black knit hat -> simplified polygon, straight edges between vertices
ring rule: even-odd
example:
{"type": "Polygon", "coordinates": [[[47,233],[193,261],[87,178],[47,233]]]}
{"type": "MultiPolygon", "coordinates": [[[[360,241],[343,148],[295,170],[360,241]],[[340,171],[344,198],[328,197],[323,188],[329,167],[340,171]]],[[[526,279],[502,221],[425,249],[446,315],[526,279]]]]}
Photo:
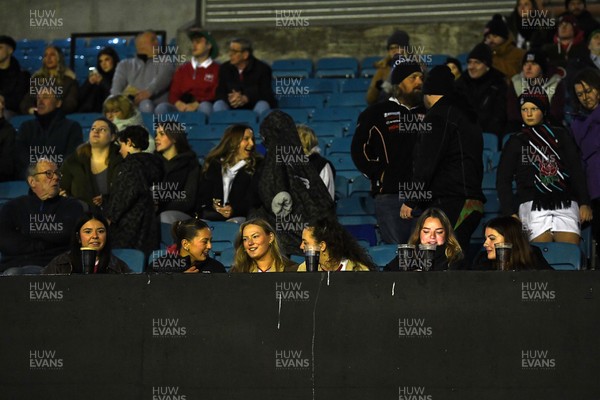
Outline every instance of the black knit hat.
{"type": "Polygon", "coordinates": [[[539,86],[534,86],[525,90],[519,97],[519,104],[521,107],[524,103],[529,102],[534,104],[546,115],[549,108],[549,100],[547,95],[543,87],[539,86]]]}
{"type": "Polygon", "coordinates": [[[448,95],[453,92],[454,84],[454,76],[448,66],[444,65],[438,65],[429,71],[423,84],[422,93],[425,95],[448,95]]]}
{"type": "Polygon", "coordinates": [[[474,47],[468,55],[468,59],[475,59],[480,61],[484,63],[488,66],[492,66],[492,57],[493,55],[490,47],[483,43],[479,43],[474,47]]]}
{"type": "Polygon", "coordinates": [[[456,58],[451,57],[447,57],[446,61],[445,62],[446,66],[448,64],[454,64],[461,73],[462,73],[462,65],[461,61],[456,58]]]}
{"type": "Polygon", "coordinates": [[[539,50],[528,50],[524,55],[522,62],[522,66],[527,62],[533,62],[538,64],[541,68],[543,73],[546,73],[547,67],[547,56],[543,51],[539,50]]]}
{"type": "Polygon", "coordinates": [[[401,83],[404,79],[413,73],[418,72],[422,72],[419,64],[411,60],[406,58],[401,55],[395,55],[392,62],[391,83],[394,85],[401,83]]]}
{"type": "Polygon", "coordinates": [[[490,34],[494,34],[503,38],[508,39],[509,35],[509,31],[507,26],[501,14],[495,14],[491,20],[486,24],[483,35],[484,37],[490,34]]]}
{"type": "MultiPolygon", "coordinates": [[[[568,9],[569,3],[572,1],[570,0],[565,0],[565,9],[568,9]]],[[[585,8],[586,6],[586,0],[582,0],[582,2],[584,6],[585,8]]]]}
{"type": "Polygon", "coordinates": [[[12,37],[4,35],[0,35],[0,44],[4,44],[9,46],[12,47],[13,51],[16,50],[16,46],[17,46],[15,41],[12,37]]]}
{"type": "Polygon", "coordinates": [[[408,46],[409,42],[409,35],[404,31],[400,30],[396,30],[387,40],[387,47],[391,46],[389,45],[396,44],[400,46],[408,46]]]}

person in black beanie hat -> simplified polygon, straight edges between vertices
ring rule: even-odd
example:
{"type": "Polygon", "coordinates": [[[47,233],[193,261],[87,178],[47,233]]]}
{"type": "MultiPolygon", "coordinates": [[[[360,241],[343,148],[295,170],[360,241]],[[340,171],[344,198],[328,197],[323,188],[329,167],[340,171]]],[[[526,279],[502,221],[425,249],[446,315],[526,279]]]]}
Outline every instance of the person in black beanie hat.
{"type": "Polygon", "coordinates": [[[492,65],[501,72],[508,78],[519,72],[521,60],[525,50],[517,48],[509,34],[508,28],[503,18],[500,14],[495,14],[492,19],[487,24],[483,34],[484,38],[484,43],[490,47],[493,53],[492,61],[492,65]]]}
{"type": "Polygon", "coordinates": [[[19,63],[13,54],[17,46],[15,41],[11,36],[1,35],[0,38],[0,94],[4,96],[5,100],[5,109],[4,114],[7,119],[19,113],[19,106],[22,99],[27,93],[29,89],[29,82],[30,74],[22,70],[19,63]]]}
{"type": "Polygon", "coordinates": [[[454,92],[454,77],[447,66],[441,65],[433,68],[426,77],[423,88],[425,106],[429,109],[423,122],[426,130],[419,132],[413,155],[413,183],[430,198],[426,201],[418,201],[411,199],[405,202],[400,211],[401,218],[411,219],[415,208],[424,210],[430,207],[438,207],[447,215],[454,229],[458,242],[465,253],[469,247],[470,237],[477,227],[483,215],[483,203],[485,199],[481,186],[483,175],[483,137],[475,115],[466,111],[454,92]]]}
{"type": "Polygon", "coordinates": [[[561,17],[569,14],[575,17],[577,25],[580,29],[584,31],[585,38],[589,39],[590,34],[595,30],[600,28],[600,24],[594,17],[587,9],[586,0],[565,0],[565,12],[558,17],[561,17]]]}
{"type": "Polygon", "coordinates": [[[505,133],[506,117],[506,98],[507,86],[503,74],[491,66],[491,50],[484,43],[478,43],[468,55],[467,73],[463,73],[456,83],[457,90],[461,92],[468,100],[471,107],[477,111],[479,123],[483,132],[490,132],[501,136],[505,133]]]}
{"type": "Polygon", "coordinates": [[[399,55],[392,62],[391,79],[393,94],[389,99],[371,105],[359,115],[356,129],[351,146],[352,159],[359,170],[371,180],[371,193],[374,197],[376,219],[380,229],[382,241],[386,243],[406,243],[412,230],[412,222],[400,219],[400,208],[405,199],[400,188],[411,186],[412,152],[417,133],[421,127],[425,112],[422,102],[422,81],[423,75],[418,64],[399,55]]]}
{"type": "Polygon", "coordinates": [[[448,57],[446,60],[446,66],[448,66],[453,74],[456,80],[460,77],[463,71],[462,70],[462,66],[461,61],[457,59],[452,57],[448,57]]]}
{"type": "Polygon", "coordinates": [[[389,84],[389,78],[392,67],[391,65],[394,57],[399,54],[404,54],[410,39],[408,34],[405,31],[397,30],[387,38],[387,55],[382,59],[376,62],[374,65],[377,69],[372,78],[370,85],[368,89],[366,98],[368,104],[373,104],[378,101],[384,100],[391,93],[391,87],[389,84]]]}

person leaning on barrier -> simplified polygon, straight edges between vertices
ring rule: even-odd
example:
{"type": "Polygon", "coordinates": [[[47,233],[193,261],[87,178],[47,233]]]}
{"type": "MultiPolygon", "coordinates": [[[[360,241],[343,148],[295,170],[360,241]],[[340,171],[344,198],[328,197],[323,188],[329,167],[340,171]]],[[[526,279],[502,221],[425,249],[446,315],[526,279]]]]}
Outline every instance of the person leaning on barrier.
{"type": "MultiPolygon", "coordinates": [[[[417,249],[419,244],[432,244],[436,245],[436,249],[435,256],[431,270],[435,271],[464,269],[464,254],[456,237],[450,221],[444,212],[437,208],[428,208],[418,218],[415,229],[410,236],[408,243],[417,247],[417,249]]],[[[385,266],[384,271],[399,271],[399,257],[397,256],[385,266]]]]}
{"type": "MultiPolygon", "coordinates": [[[[302,240],[300,247],[304,252],[307,245],[318,245],[320,253],[318,271],[363,271],[376,270],[377,266],[373,262],[365,250],[349,232],[333,217],[323,217],[308,223],[302,234],[302,240]]],[[[298,272],[306,272],[306,263],[304,262],[298,266],[298,272]]]]}
{"type": "Polygon", "coordinates": [[[94,265],[90,273],[97,274],[118,274],[131,272],[127,264],[112,254],[110,238],[108,231],[108,224],[104,217],[100,214],[91,212],[86,212],[79,220],[76,224],[71,236],[71,241],[70,250],[54,258],[45,268],[41,274],[79,274],[83,273],[82,258],[82,248],[87,248],[96,250],[96,257],[94,265]]]}
{"type": "Polygon", "coordinates": [[[252,273],[267,272],[292,272],[296,271],[298,266],[283,255],[275,231],[266,220],[255,218],[247,221],[241,224],[238,234],[235,240],[235,257],[231,272],[248,272],[252,273]]]}
{"type": "Polygon", "coordinates": [[[193,218],[175,222],[172,226],[172,235],[175,240],[174,250],[169,249],[167,254],[154,260],[151,265],[153,270],[157,272],[214,273],[225,273],[226,269],[220,262],[210,257],[212,234],[210,227],[201,219],[193,218]]]}

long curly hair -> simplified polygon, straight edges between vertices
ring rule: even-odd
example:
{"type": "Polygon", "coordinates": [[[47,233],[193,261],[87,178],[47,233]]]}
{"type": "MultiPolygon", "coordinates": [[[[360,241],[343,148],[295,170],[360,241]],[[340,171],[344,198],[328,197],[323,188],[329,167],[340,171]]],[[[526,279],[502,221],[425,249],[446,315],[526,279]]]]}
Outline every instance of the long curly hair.
{"type": "MultiPolygon", "coordinates": [[[[206,157],[203,169],[203,173],[206,173],[211,163],[216,160],[220,160],[223,167],[229,167],[233,166],[238,149],[246,130],[250,129],[252,132],[252,128],[248,125],[242,124],[234,124],[227,127],[219,144],[210,151],[206,157]]],[[[257,151],[255,146],[244,168],[252,175],[256,169],[257,159],[261,157],[257,151]]]]}
{"type": "Polygon", "coordinates": [[[281,248],[275,231],[269,223],[263,219],[258,218],[248,220],[241,224],[240,228],[235,240],[235,251],[234,262],[230,272],[250,272],[253,265],[257,264],[247,253],[243,244],[243,230],[249,225],[255,225],[260,227],[264,232],[266,236],[273,234],[273,241],[270,246],[269,250],[274,260],[276,272],[283,272],[288,261],[281,252],[281,248]]]}
{"type": "Polygon", "coordinates": [[[459,261],[464,257],[461,247],[456,237],[451,224],[447,216],[441,209],[432,207],[425,210],[419,217],[417,221],[416,226],[409,239],[409,244],[416,245],[420,244],[420,233],[427,218],[435,218],[440,221],[446,234],[446,239],[445,243],[446,245],[445,254],[449,264],[459,261]]]}

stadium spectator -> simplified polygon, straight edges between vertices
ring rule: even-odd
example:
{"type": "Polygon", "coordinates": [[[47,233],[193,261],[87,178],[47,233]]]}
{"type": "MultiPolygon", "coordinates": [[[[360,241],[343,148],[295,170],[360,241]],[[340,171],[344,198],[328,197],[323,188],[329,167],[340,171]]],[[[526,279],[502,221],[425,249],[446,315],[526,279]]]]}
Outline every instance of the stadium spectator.
{"type": "Polygon", "coordinates": [[[192,43],[192,59],[178,68],[174,74],[169,93],[168,103],[161,103],[154,111],[158,114],[177,112],[201,112],[208,116],[212,113],[218,83],[220,66],[215,60],[219,54],[219,48],[214,38],[208,32],[197,29],[188,30],[188,36],[192,43]]]}
{"type": "Polygon", "coordinates": [[[112,185],[110,199],[104,213],[109,221],[114,248],[133,248],[141,250],[147,255],[159,246],[159,222],[155,215],[154,203],[151,188],[156,184],[162,181],[163,174],[162,163],[157,155],[142,152],[148,145],[148,137],[147,132],[142,126],[131,126],[118,133],[118,139],[120,146],[120,153],[124,160],[119,166],[116,178],[112,185]]]}
{"type": "Polygon", "coordinates": [[[508,28],[503,18],[500,14],[495,14],[492,19],[486,25],[484,32],[484,43],[490,47],[492,51],[492,66],[503,74],[507,81],[514,75],[520,71],[522,59],[525,51],[516,47],[513,41],[510,37],[508,28]]]}
{"type": "Polygon", "coordinates": [[[14,160],[15,154],[15,143],[16,131],[12,125],[7,120],[4,115],[5,109],[5,101],[4,96],[0,94],[0,182],[7,181],[16,180],[14,160]]]}
{"type": "Polygon", "coordinates": [[[82,129],[78,122],[66,118],[62,110],[62,101],[59,93],[61,89],[54,86],[39,87],[37,98],[37,108],[35,114],[35,119],[26,121],[21,124],[16,140],[17,155],[16,162],[16,172],[18,177],[24,177],[25,170],[29,164],[34,162],[41,157],[48,158],[58,164],[62,164],[67,157],[76,150],[77,146],[83,142],[83,136],[82,129]]]}
{"type": "Polygon", "coordinates": [[[455,58],[449,57],[446,59],[446,63],[445,65],[449,67],[456,80],[458,80],[462,74],[463,72],[461,62],[457,59],[455,58]]]}
{"type": "Polygon", "coordinates": [[[57,256],[46,266],[42,272],[44,274],[58,274],[67,275],[84,273],[82,262],[82,248],[87,248],[96,250],[96,258],[91,273],[96,274],[119,274],[131,272],[127,264],[112,254],[111,240],[108,228],[108,223],[102,215],[98,213],[87,212],[80,218],[71,234],[70,250],[57,256]]]}
{"type": "MultiPolygon", "coordinates": [[[[302,240],[300,244],[300,249],[305,252],[305,247],[309,245],[318,245],[320,254],[319,259],[318,271],[365,271],[376,270],[377,266],[373,262],[368,254],[365,250],[349,232],[333,217],[322,217],[308,223],[307,227],[302,231],[302,240]]],[[[306,272],[306,262],[302,262],[298,267],[297,272],[306,272]]]]}
{"type": "Polygon", "coordinates": [[[75,152],[68,156],[61,167],[62,177],[60,184],[60,195],[74,197],[86,203],[91,209],[104,207],[108,202],[111,187],[116,177],[118,165],[122,162],[122,158],[119,154],[117,146],[113,144],[117,137],[117,127],[107,119],[102,117],[95,120],[90,130],[88,141],[79,146],[75,152]]]}
{"type": "Polygon", "coordinates": [[[539,49],[545,44],[551,42],[551,36],[552,32],[555,28],[554,23],[554,19],[548,10],[540,9],[536,0],[517,0],[514,9],[507,18],[507,26],[511,35],[514,39],[517,47],[524,50],[539,49]]]}
{"type": "Polygon", "coordinates": [[[471,237],[483,215],[483,203],[485,199],[482,190],[483,166],[483,140],[480,128],[477,123],[477,116],[473,109],[468,106],[468,102],[454,92],[454,77],[447,66],[443,65],[432,68],[423,85],[424,103],[428,110],[424,121],[425,129],[420,132],[413,153],[412,178],[421,196],[408,199],[402,206],[400,213],[402,218],[410,219],[413,215],[413,209],[418,206],[423,209],[434,206],[440,209],[447,215],[461,248],[468,249],[471,237]]]}
{"type": "Polygon", "coordinates": [[[527,231],[530,241],[541,242],[549,242],[553,241],[580,244],[580,223],[591,220],[592,212],[584,173],[576,144],[566,129],[549,125],[546,121],[549,104],[548,99],[543,91],[523,92],[519,99],[524,124],[520,132],[512,134],[503,149],[497,171],[497,188],[502,214],[518,217],[527,231]],[[516,195],[513,194],[512,181],[516,180],[516,195]]]}
{"type": "MultiPolygon", "coordinates": [[[[420,244],[432,244],[436,245],[436,251],[435,256],[431,270],[434,271],[464,269],[464,254],[456,237],[450,221],[444,212],[437,208],[428,208],[419,216],[416,225],[407,243],[416,246],[420,244]]],[[[399,257],[397,256],[385,266],[385,271],[400,271],[399,257]]]]}
{"type": "Polygon", "coordinates": [[[492,53],[490,49],[487,45],[480,43],[475,46],[468,55],[468,62],[467,73],[463,73],[456,83],[457,88],[469,102],[471,107],[477,111],[478,119],[479,124],[483,132],[489,132],[494,133],[500,137],[504,134],[506,122],[506,99],[507,85],[501,72],[492,67],[492,53]]]}
{"type": "Polygon", "coordinates": [[[168,100],[168,92],[174,70],[169,58],[164,61],[154,59],[155,54],[160,54],[161,48],[156,33],[148,30],[137,35],[135,39],[136,56],[120,61],[116,68],[111,89],[111,95],[123,94],[131,99],[141,112],[147,112],[152,113],[157,105],[168,100]]]}
{"type": "Polygon", "coordinates": [[[595,30],[600,29],[600,24],[594,17],[587,9],[586,0],[565,0],[565,7],[566,11],[559,16],[561,17],[564,15],[572,15],[576,20],[577,26],[583,31],[586,38],[589,39],[591,33],[595,30]]]}
{"type": "Polygon", "coordinates": [[[280,245],[274,229],[266,220],[260,219],[251,219],[241,224],[238,235],[235,240],[235,257],[231,272],[244,272],[249,273],[272,272],[293,272],[297,270],[298,265],[291,261],[282,253],[280,245]]]}
{"type": "MultiPolygon", "coordinates": [[[[556,67],[567,68],[570,62],[575,62],[586,57],[587,53],[584,32],[578,26],[574,16],[567,14],[558,19],[558,24],[557,31],[553,39],[553,43],[544,45],[541,49],[547,54],[550,64],[556,67]]],[[[568,76],[569,71],[566,72],[568,76]]]]}
{"type": "Polygon", "coordinates": [[[314,131],[307,125],[299,124],[297,128],[303,148],[304,152],[309,158],[309,162],[313,164],[327,188],[332,198],[335,199],[335,176],[336,174],[334,165],[324,157],[320,155],[320,151],[318,139],[314,131]]]}
{"type": "Polygon", "coordinates": [[[221,111],[231,109],[250,109],[259,115],[270,109],[275,108],[277,104],[272,87],[272,71],[268,65],[254,57],[252,45],[248,39],[236,38],[229,41],[229,60],[221,65],[219,72],[219,81],[213,111],[221,111]]]}
{"type": "MultiPolygon", "coordinates": [[[[123,95],[111,95],[104,101],[103,108],[103,113],[107,119],[108,119],[116,125],[118,131],[122,131],[129,126],[145,126],[142,115],[129,98],[123,95]]],[[[154,140],[148,132],[148,138],[149,144],[145,152],[152,153],[155,151],[155,144],[154,140]]],[[[154,122],[159,119],[153,118],[154,122]]]]}
{"type": "Polygon", "coordinates": [[[366,98],[369,105],[371,105],[379,101],[385,100],[391,96],[391,85],[389,82],[390,75],[394,58],[398,54],[404,54],[406,48],[409,44],[410,37],[405,31],[397,30],[387,38],[387,53],[385,57],[374,64],[377,69],[372,79],[368,89],[366,98]]]}
{"type": "Polygon", "coordinates": [[[41,159],[29,166],[27,177],[27,182],[31,188],[29,194],[18,197],[5,203],[0,209],[0,250],[2,257],[0,264],[0,270],[6,275],[39,274],[42,268],[56,256],[68,249],[70,236],[76,222],[83,213],[82,205],[76,200],[59,196],[59,183],[61,175],[56,164],[48,159],[41,159]]]}
{"type": "Polygon", "coordinates": [[[233,124],[226,129],[219,144],[212,149],[206,157],[202,173],[202,179],[199,192],[200,200],[200,214],[204,220],[220,221],[233,219],[238,222],[243,222],[248,216],[250,204],[252,178],[263,158],[256,151],[254,134],[250,126],[239,124],[233,124]]]}
{"type": "Polygon", "coordinates": [[[359,170],[371,180],[371,193],[374,197],[376,219],[380,229],[381,238],[384,243],[406,243],[411,231],[411,222],[400,219],[400,209],[404,200],[399,197],[400,188],[410,184],[412,180],[412,153],[418,129],[424,117],[425,109],[422,104],[422,82],[423,76],[420,66],[415,62],[399,57],[395,58],[391,79],[394,94],[388,100],[371,105],[359,115],[356,129],[351,146],[352,159],[359,170]]]}
{"type": "Polygon", "coordinates": [[[41,69],[35,72],[30,79],[29,96],[23,97],[20,106],[22,114],[33,114],[36,110],[35,105],[36,97],[44,87],[51,86],[56,88],[56,95],[60,97],[62,113],[68,114],[76,112],[78,105],[78,94],[79,90],[77,81],[74,72],[66,66],[64,55],[61,49],[55,46],[51,45],[45,48],[41,69]]]}
{"type": "Polygon", "coordinates": [[[501,216],[493,219],[487,222],[484,229],[485,241],[483,245],[485,251],[479,253],[474,259],[472,269],[475,270],[496,270],[500,267],[495,263],[496,259],[496,253],[495,244],[506,243],[512,244],[507,270],[552,270],[552,268],[545,259],[541,251],[538,247],[529,244],[521,222],[516,218],[509,216],[501,216]]]}
{"type": "Polygon", "coordinates": [[[162,181],[158,184],[153,193],[155,201],[158,201],[158,211],[177,210],[192,216],[197,208],[198,194],[201,168],[196,153],[191,149],[187,139],[184,124],[175,122],[157,123],[155,135],[156,152],[158,153],[163,164],[164,174],[162,181]]]}
{"type": "Polygon", "coordinates": [[[96,66],[90,72],[88,77],[79,90],[79,103],[78,112],[83,113],[98,113],[102,112],[104,100],[110,95],[111,87],[117,64],[120,60],[119,56],[115,50],[111,47],[106,47],[99,51],[97,57],[96,66]]]}
{"type": "Polygon", "coordinates": [[[4,118],[9,119],[13,116],[20,113],[20,103],[27,94],[29,87],[29,80],[30,74],[22,69],[19,63],[13,54],[17,46],[15,41],[11,36],[1,35],[0,38],[0,95],[4,95],[4,118]]]}

